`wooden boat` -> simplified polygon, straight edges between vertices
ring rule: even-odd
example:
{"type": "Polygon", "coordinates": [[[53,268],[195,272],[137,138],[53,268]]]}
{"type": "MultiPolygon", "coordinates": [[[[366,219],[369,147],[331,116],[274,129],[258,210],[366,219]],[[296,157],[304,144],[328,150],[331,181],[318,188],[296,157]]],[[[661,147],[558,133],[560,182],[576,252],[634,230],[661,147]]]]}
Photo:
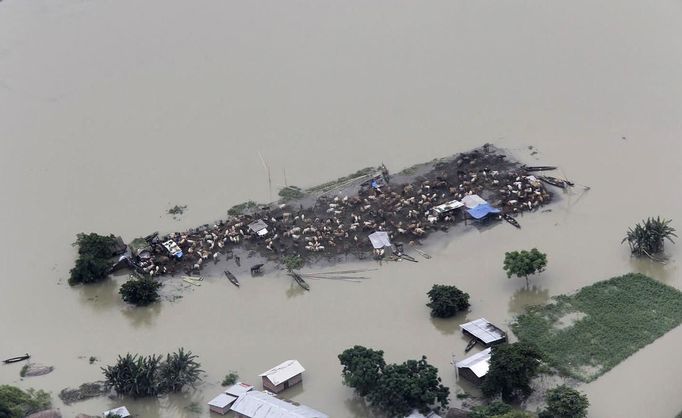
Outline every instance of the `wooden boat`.
{"type": "Polygon", "coordinates": [[[304,289],[308,291],[310,290],[310,286],[308,284],[299,274],[294,272],[290,272],[289,275],[293,277],[296,282],[304,289]]]}
{"type": "Polygon", "coordinates": [[[515,227],[520,229],[521,227],[518,221],[511,216],[507,214],[501,214],[502,219],[506,220],[509,223],[515,227]]]}
{"type": "Polygon", "coordinates": [[[224,273],[228,280],[233,284],[238,287],[240,286],[240,284],[238,280],[230,271],[226,270],[225,269],[224,273]]]}
{"type": "Polygon", "coordinates": [[[523,166],[523,169],[528,172],[546,171],[550,171],[555,170],[558,168],[554,166],[523,166]]]}
{"type": "Polygon", "coordinates": [[[467,345],[465,349],[465,352],[468,352],[476,345],[477,341],[475,338],[472,338],[467,345]]]}
{"type": "Polygon", "coordinates": [[[574,183],[567,180],[559,179],[554,177],[548,176],[539,176],[538,179],[548,184],[564,189],[570,186],[574,186],[574,183]]]}
{"type": "Polygon", "coordinates": [[[8,364],[22,361],[26,360],[30,358],[30,356],[27,352],[25,355],[13,357],[3,360],[3,363],[8,364]]]}

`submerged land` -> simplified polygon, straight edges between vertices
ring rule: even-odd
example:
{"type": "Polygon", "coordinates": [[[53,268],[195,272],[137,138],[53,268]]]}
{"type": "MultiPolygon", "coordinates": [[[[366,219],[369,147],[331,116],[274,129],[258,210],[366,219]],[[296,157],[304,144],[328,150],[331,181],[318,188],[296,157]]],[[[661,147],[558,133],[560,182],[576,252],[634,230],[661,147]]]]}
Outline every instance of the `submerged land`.
{"type": "Polygon", "coordinates": [[[552,192],[545,187],[545,180],[565,188],[564,181],[543,176],[534,176],[530,168],[512,160],[500,149],[488,144],[477,149],[408,168],[394,175],[383,166],[359,172],[305,191],[294,187],[286,187],[282,201],[270,204],[245,203],[232,208],[229,218],[184,231],[161,235],[155,233],[137,241],[121,265],[130,267],[142,274],[156,276],[181,272],[188,274],[199,273],[207,262],[233,257],[233,251],[239,249],[256,253],[271,261],[281,261],[284,257],[298,256],[307,262],[344,255],[363,259],[371,254],[372,246],[367,236],[377,231],[386,231],[393,243],[416,245],[435,231],[446,231],[457,223],[478,220],[466,213],[466,207],[450,207],[434,210],[438,206],[479,196],[496,210],[477,219],[482,222],[496,221],[505,218],[516,224],[511,218],[517,214],[538,209],[552,201],[552,192]],[[176,257],[168,243],[179,253],[176,257]]]}

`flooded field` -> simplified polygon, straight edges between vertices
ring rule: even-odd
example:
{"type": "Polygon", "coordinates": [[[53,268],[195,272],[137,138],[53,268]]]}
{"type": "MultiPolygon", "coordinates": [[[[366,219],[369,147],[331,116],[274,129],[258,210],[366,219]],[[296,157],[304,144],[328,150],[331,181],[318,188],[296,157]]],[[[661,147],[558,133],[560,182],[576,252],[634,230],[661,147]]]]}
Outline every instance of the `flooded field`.
{"type": "MultiPolygon", "coordinates": [[[[284,360],[296,357],[307,369],[302,385],[283,394],[335,417],[370,417],[368,410],[341,382],[337,354],[356,343],[385,350],[387,362],[427,355],[453,393],[462,390],[450,362],[462,358],[465,341],[456,325],[481,316],[504,326],[526,306],[615,275],[637,270],[682,290],[682,277],[678,265],[682,245],[668,246],[669,263],[662,265],[633,260],[620,242],[628,226],[649,215],[670,217],[682,231],[682,198],[679,192],[682,124],[682,4],[678,1],[543,2],[539,1],[363,2],[286,2],[5,0],[0,5],[0,184],[3,189],[0,252],[0,353],[3,358],[29,351],[36,362],[56,366],[52,374],[20,380],[18,366],[0,366],[0,382],[49,390],[66,416],[99,412],[122,403],[141,417],[209,417],[205,402],[220,391],[220,379],[233,369],[247,382],[258,383],[257,375],[284,360]],[[392,170],[477,147],[488,141],[506,149],[521,162],[560,165],[563,174],[592,190],[573,189],[548,207],[553,211],[520,216],[521,231],[505,223],[485,231],[462,226],[430,238],[425,248],[434,258],[416,263],[348,263],[345,268],[378,268],[361,284],[317,279],[306,294],[280,271],[254,278],[230,265],[243,282],[240,290],[226,283],[220,265],[206,271],[204,285],[189,288],[178,279],[167,282],[165,292],[183,297],[138,310],[124,305],[117,292],[124,275],[95,286],[70,288],[66,281],[76,253],[70,245],[78,232],[116,233],[127,240],[150,233],[180,230],[223,218],[228,207],[247,200],[269,201],[283,183],[307,187],[383,162],[392,170]],[[102,378],[99,368],[125,352],[165,353],[182,346],[197,354],[208,376],[195,392],[151,401],[96,399],[65,407],[55,398],[59,390],[102,378]],[[471,295],[471,313],[448,321],[430,319],[425,294],[434,283],[453,283],[471,295]],[[524,280],[508,280],[501,268],[504,251],[536,247],[548,253],[549,267],[526,288],[524,280]],[[175,204],[189,205],[186,213],[175,220],[165,212],[175,204]],[[270,166],[273,186],[270,191],[259,151],[270,166]],[[195,401],[202,406],[198,414],[187,408],[195,401]]],[[[682,330],[678,327],[581,389],[591,398],[590,417],[671,417],[681,410],[682,364],[674,350],[682,344],[682,330]]]]}

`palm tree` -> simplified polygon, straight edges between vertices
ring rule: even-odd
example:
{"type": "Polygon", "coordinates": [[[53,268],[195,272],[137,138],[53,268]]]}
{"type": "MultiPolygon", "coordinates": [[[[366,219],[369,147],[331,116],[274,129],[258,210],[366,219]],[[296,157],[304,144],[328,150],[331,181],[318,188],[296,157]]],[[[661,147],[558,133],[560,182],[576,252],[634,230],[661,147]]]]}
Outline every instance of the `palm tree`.
{"type": "Polygon", "coordinates": [[[662,219],[659,217],[654,218],[649,218],[628,229],[626,236],[621,243],[628,242],[632,253],[637,256],[645,255],[654,259],[654,255],[662,253],[664,248],[664,240],[666,239],[673,243],[672,237],[678,237],[675,233],[675,229],[669,225],[671,220],[662,219]]]}
{"type": "Polygon", "coordinates": [[[176,353],[167,354],[165,362],[161,365],[160,372],[160,383],[162,392],[180,392],[185,385],[193,386],[196,382],[200,380],[200,374],[204,371],[200,369],[200,365],[196,360],[197,356],[190,351],[185,352],[181,347],[176,353]]]}

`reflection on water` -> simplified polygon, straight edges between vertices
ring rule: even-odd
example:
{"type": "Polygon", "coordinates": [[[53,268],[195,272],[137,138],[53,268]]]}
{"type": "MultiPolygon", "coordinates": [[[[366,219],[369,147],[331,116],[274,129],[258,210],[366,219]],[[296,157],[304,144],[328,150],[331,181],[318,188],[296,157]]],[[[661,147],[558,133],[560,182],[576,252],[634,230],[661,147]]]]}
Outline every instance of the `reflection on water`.
{"type": "Polygon", "coordinates": [[[519,314],[523,312],[527,306],[545,304],[549,299],[549,290],[545,288],[542,288],[536,285],[532,285],[529,287],[523,287],[516,290],[509,300],[508,309],[511,314],[519,314]]]}
{"type": "Polygon", "coordinates": [[[450,335],[454,334],[459,331],[459,325],[472,320],[468,318],[468,313],[460,312],[455,316],[451,318],[442,318],[430,317],[432,323],[434,327],[440,331],[444,335],[450,335]]]}
{"type": "Polygon", "coordinates": [[[677,275],[677,263],[673,260],[668,259],[663,262],[655,261],[645,257],[630,257],[629,261],[631,266],[632,271],[639,272],[667,284],[671,278],[677,275]]]}
{"type": "Polygon", "coordinates": [[[163,302],[157,302],[146,306],[136,307],[138,306],[127,306],[121,310],[124,317],[126,317],[134,328],[146,327],[150,327],[154,325],[157,318],[162,310],[163,306],[163,302]]]}

